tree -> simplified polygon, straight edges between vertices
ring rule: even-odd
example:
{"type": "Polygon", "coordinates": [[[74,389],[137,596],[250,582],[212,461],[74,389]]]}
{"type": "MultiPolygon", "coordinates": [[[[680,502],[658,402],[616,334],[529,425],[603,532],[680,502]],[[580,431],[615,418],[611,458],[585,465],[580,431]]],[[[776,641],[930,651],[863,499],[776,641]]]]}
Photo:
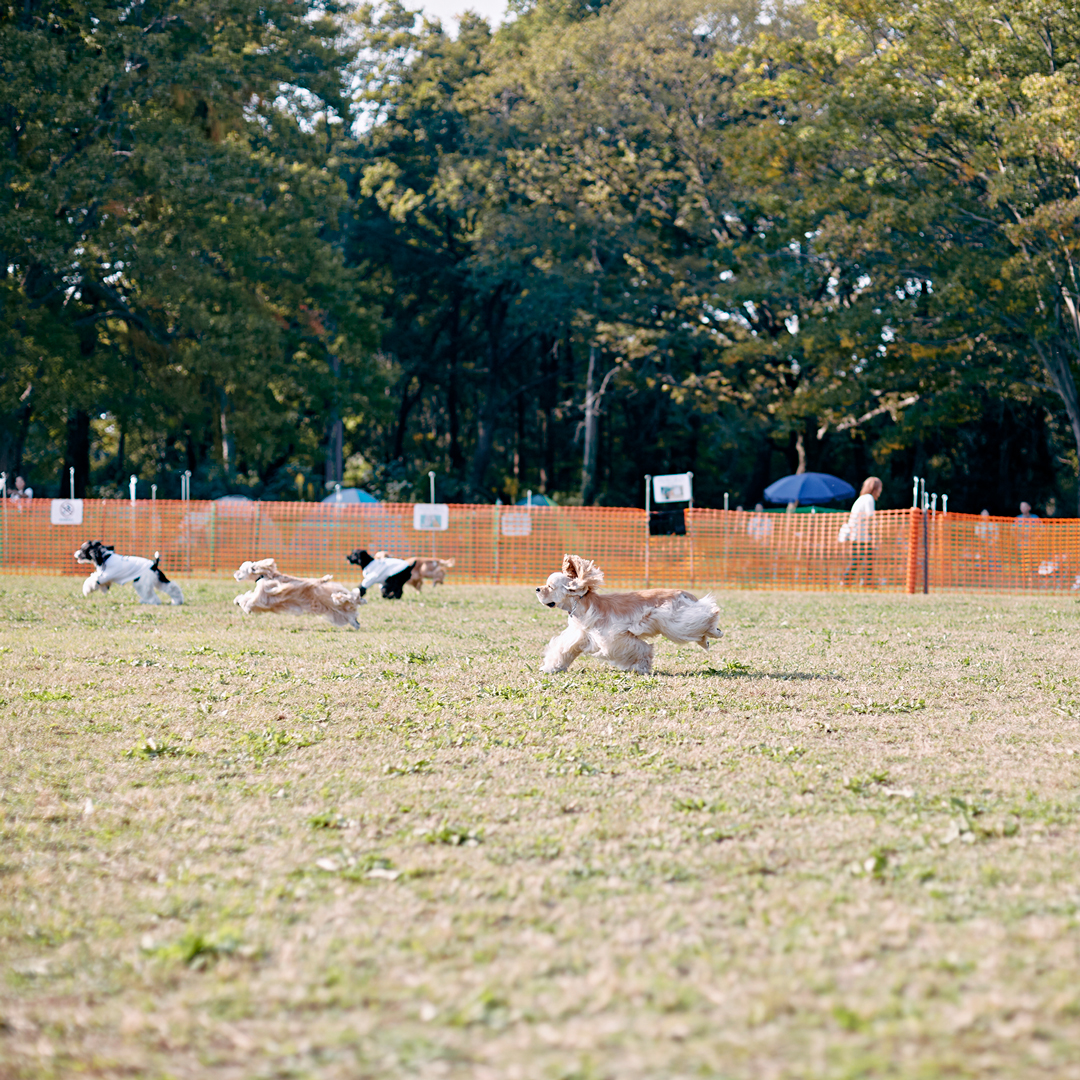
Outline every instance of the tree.
{"type": "Polygon", "coordinates": [[[878,289],[896,338],[888,351],[938,363],[962,383],[978,382],[980,366],[1009,358],[1003,390],[1036,361],[1065,408],[1080,464],[1080,416],[1075,377],[1080,355],[1077,260],[1080,253],[1077,140],[1079,115],[1077,6],[1035,0],[1006,9],[983,0],[920,3],[833,1],[823,6],[818,39],[771,49],[776,65],[758,55],[771,92],[804,103],[794,139],[825,141],[845,159],[845,182],[835,205],[845,219],[843,199],[853,193],[870,208],[863,220],[850,227],[847,241],[879,252],[878,289]]]}
{"type": "Polygon", "coordinates": [[[164,468],[188,466],[224,485],[257,478],[266,484],[291,456],[314,453],[324,434],[323,419],[337,384],[333,365],[353,372],[349,392],[368,382],[372,319],[358,273],[345,270],[332,242],[343,192],[324,151],[334,120],[347,116],[340,23],[334,3],[242,0],[227,10],[204,2],[170,4],[41,5],[32,1],[0,11],[5,139],[0,245],[7,378],[0,390],[9,418],[28,422],[14,402],[23,387],[48,383],[49,393],[30,392],[31,418],[52,433],[67,425],[70,463],[86,461],[99,412],[116,428],[113,479],[136,462],[151,480],[164,468]]]}

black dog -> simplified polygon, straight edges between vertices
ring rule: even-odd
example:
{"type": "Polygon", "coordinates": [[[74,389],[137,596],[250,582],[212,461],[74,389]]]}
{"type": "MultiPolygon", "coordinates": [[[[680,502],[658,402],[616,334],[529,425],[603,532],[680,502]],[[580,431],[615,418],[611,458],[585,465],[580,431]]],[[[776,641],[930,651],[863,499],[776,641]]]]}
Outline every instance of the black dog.
{"type": "Polygon", "coordinates": [[[368,588],[381,583],[381,594],[384,599],[401,600],[405,585],[409,583],[415,563],[397,559],[387,558],[376,559],[364,549],[357,549],[346,556],[348,562],[354,565],[359,565],[364,571],[363,582],[360,587],[360,596],[364,596],[368,588]]]}

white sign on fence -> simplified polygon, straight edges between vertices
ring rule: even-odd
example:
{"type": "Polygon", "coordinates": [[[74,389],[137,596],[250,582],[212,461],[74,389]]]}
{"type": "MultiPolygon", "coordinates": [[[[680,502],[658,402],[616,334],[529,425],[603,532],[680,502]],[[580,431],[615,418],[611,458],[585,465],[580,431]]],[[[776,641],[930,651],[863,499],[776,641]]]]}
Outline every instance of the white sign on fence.
{"type": "Polygon", "coordinates": [[[501,531],[503,536],[510,537],[526,537],[532,534],[532,519],[530,514],[519,512],[506,512],[501,517],[501,531]]]}
{"type": "Polygon", "coordinates": [[[687,473],[652,476],[653,490],[653,501],[657,503],[688,502],[692,500],[692,473],[687,473]]]}
{"type": "Polygon", "coordinates": [[[413,526],[416,531],[444,531],[448,529],[449,523],[449,508],[447,504],[415,504],[413,510],[413,526]]]}
{"type": "Polygon", "coordinates": [[[52,525],[81,525],[83,521],[83,499],[52,499],[50,518],[52,525]]]}

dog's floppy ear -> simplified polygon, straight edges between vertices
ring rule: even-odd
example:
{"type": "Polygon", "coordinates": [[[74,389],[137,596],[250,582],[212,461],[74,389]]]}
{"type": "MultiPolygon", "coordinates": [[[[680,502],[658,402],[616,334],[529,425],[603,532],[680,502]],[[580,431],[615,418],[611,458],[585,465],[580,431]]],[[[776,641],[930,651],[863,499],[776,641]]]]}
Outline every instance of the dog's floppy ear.
{"type": "Polygon", "coordinates": [[[591,561],[575,555],[565,555],[563,569],[565,574],[571,579],[567,589],[574,593],[583,594],[603,583],[604,577],[603,572],[591,561]]]}

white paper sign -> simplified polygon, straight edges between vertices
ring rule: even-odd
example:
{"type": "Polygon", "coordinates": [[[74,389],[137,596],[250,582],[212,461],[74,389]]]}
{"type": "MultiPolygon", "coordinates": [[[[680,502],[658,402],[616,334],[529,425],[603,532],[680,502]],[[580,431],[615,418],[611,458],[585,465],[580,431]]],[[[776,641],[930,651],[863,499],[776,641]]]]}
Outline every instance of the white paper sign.
{"type": "Polygon", "coordinates": [[[501,516],[501,531],[503,536],[510,537],[525,537],[532,534],[532,519],[530,514],[518,512],[507,512],[501,516]]]}
{"type": "Polygon", "coordinates": [[[81,525],[83,521],[83,499],[52,499],[51,504],[50,520],[53,525],[81,525]]]}
{"type": "Polygon", "coordinates": [[[413,526],[416,531],[444,531],[448,529],[449,521],[449,508],[447,504],[415,504],[413,510],[413,526]]]}
{"type": "Polygon", "coordinates": [[[657,503],[688,502],[692,500],[692,479],[690,473],[653,476],[653,501],[657,503]]]}

